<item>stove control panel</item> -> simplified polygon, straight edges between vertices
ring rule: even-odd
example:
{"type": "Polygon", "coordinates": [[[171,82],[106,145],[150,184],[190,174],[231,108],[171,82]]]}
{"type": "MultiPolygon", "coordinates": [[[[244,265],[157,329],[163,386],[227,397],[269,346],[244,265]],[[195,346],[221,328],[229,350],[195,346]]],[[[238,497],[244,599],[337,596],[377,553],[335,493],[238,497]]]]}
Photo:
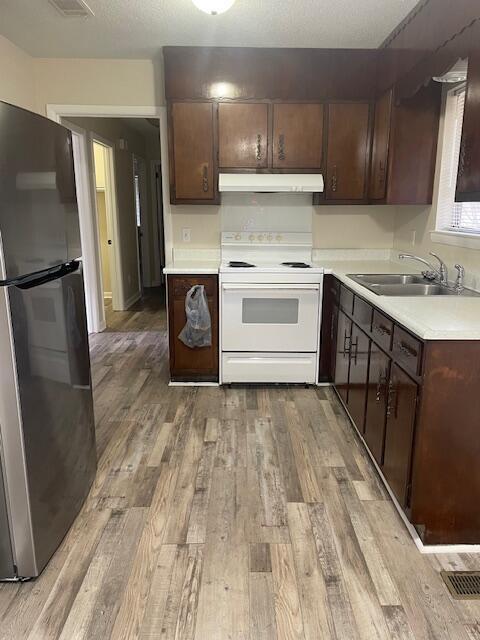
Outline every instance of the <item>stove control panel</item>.
{"type": "Polygon", "coordinates": [[[246,232],[222,232],[222,236],[221,240],[223,245],[253,244],[286,245],[312,245],[312,234],[304,232],[289,232],[259,231],[248,231],[246,232]]]}

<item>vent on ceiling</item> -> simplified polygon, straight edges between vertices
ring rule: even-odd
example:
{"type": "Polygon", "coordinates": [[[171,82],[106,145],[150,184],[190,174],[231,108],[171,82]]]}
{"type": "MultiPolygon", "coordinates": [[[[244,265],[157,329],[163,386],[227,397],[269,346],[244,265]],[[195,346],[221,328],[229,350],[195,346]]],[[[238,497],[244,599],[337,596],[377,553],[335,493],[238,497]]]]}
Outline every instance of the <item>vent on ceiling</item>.
{"type": "Polygon", "coordinates": [[[442,570],[441,575],[451,594],[454,599],[480,599],[480,571],[456,571],[450,572],[442,570]]]}
{"type": "Polygon", "coordinates": [[[93,16],[94,14],[92,10],[84,0],[49,0],[50,4],[54,6],[64,17],[82,17],[93,16]]]}

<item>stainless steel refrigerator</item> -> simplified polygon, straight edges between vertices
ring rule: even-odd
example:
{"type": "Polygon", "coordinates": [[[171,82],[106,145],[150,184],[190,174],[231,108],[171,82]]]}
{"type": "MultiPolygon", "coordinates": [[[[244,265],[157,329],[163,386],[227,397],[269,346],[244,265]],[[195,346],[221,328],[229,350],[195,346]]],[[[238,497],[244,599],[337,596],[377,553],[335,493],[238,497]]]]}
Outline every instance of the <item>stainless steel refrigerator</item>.
{"type": "Polygon", "coordinates": [[[71,135],[67,129],[43,117],[0,101],[0,580],[15,580],[39,575],[71,526],[87,495],[96,471],[95,435],[79,229],[71,135]]]}

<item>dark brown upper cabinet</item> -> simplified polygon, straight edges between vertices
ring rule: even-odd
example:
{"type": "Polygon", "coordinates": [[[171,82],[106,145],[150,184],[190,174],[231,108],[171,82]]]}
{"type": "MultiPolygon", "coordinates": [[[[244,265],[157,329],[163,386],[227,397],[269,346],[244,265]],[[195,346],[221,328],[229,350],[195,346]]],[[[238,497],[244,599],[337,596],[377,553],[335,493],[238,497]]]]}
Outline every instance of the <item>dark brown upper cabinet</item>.
{"type": "Polygon", "coordinates": [[[380,200],[384,199],[386,195],[388,154],[390,133],[392,106],[392,90],[389,90],[377,99],[375,105],[374,128],[373,132],[372,151],[371,167],[369,189],[369,197],[373,200],[380,200]]]}
{"type": "Polygon", "coordinates": [[[328,129],[327,152],[326,184],[325,188],[327,200],[358,201],[365,199],[368,173],[369,149],[369,114],[370,108],[368,103],[333,103],[328,105],[328,129]]]}
{"type": "Polygon", "coordinates": [[[262,103],[257,104],[249,103],[220,103],[218,107],[219,141],[219,167],[224,168],[266,168],[268,164],[268,146],[267,142],[268,134],[268,104],[262,103]]]}
{"type": "Polygon", "coordinates": [[[211,203],[217,200],[216,171],[214,161],[215,130],[214,123],[214,103],[174,102],[170,107],[169,143],[170,147],[170,195],[172,204],[183,203],[211,203]]]}
{"type": "Polygon", "coordinates": [[[323,104],[299,104],[279,103],[273,105],[273,155],[272,166],[276,169],[308,169],[314,171],[320,171],[322,167],[323,125],[323,104]]]}
{"type": "Polygon", "coordinates": [[[460,153],[457,184],[455,201],[462,202],[480,201],[480,195],[480,77],[480,52],[476,51],[469,56],[467,86],[460,153]]]}

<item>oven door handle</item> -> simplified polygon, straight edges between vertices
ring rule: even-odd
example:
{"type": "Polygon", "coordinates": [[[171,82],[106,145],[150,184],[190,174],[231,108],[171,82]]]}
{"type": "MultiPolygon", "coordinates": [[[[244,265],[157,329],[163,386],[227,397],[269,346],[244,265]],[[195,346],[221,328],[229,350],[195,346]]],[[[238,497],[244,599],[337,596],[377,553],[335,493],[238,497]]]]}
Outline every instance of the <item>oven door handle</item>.
{"type": "Polygon", "coordinates": [[[318,284],[264,284],[259,283],[245,284],[227,284],[225,283],[221,285],[223,290],[289,290],[293,291],[304,290],[308,290],[319,291],[320,285],[318,284]]]}

